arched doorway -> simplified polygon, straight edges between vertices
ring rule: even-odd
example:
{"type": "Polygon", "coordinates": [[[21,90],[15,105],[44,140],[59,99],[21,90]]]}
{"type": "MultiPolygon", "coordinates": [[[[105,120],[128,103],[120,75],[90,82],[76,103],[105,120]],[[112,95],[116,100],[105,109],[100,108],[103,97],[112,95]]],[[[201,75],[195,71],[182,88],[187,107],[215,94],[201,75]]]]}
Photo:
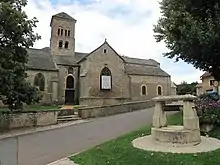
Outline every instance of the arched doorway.
{"type": "Polygon", "coordinates": [[[74,86],[74,77],[70,75],[70,77],[69,75],[66,79],[66,83],[65,98],[65,103],[68,104],[73,104],[74,102],[75,89],[74,86]]]}

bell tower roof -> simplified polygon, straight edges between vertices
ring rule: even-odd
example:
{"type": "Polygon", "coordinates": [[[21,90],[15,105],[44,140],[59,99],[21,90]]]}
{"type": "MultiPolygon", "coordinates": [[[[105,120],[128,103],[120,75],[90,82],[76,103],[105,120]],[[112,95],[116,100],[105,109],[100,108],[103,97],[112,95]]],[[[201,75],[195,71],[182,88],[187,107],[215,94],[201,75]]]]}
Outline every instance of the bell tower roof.
{"type": "Polygon", "coordinates": [[[53,15],[51,20],[50,27],[54,18],[60,19],[64,19],[70,21],[76,22],[76,19],[75,19],[66,13],[64,12],[60,12],[60,13],[53,15]]]}

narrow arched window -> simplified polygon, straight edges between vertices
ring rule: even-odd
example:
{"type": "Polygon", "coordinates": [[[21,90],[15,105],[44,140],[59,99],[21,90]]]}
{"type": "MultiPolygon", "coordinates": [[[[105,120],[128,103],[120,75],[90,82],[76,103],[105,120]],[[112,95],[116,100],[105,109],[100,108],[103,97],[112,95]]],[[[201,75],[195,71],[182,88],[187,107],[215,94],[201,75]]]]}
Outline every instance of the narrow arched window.
{"type": "Polygon", "coordinates": [[[58,35],[60,35],[60,29],[58,29],[58,35]]]}
{"type": "Polygon", "coordinates": [[[67,30],[65,30],[65,36],[67,36],[67,30]]]}
{"type": "Polygon", "coordinates": [[[74,80],[73,76],[68,76],[66,80],[66,88],[69,89],[73,89],[74,87],[74,80]]]}
{"type": "Polygon", "coordinates": [[[61,29],[61,36],[63,36],[63,29],[61,29]]]}
{"type": "Polygon", "coordinates": [[[157,88],[157,95],[162,95],[162,88],[163,87],[159,86],[157,88]]]}
{"type": "Polygon", "coordinates": [[[101,70],[100,77],[100,89],[103,90],[110,90],[112,87],[112,79],[111,70],[110,72],[109,68],[105,67],[101,70]]]}
{"type": "Polygon", "coordinates": [[[63,46],[63,41],[59,41],[59,48],[62,48],[63,46]]]}
{"type": "Polygon", "coordinates": [[[67,40],[65,43],[65,48],[67,49],[69,45],[69,42],[67,40]]]}
{"type": "Polygon", "coordinates": [[[68,36],[70,36],[70,30],[68,30],[68,36]]]}
{"type": "Polygon", "coordinates": [[[143,85],[141,89],[142,93],[141,91],[142,95],[146,95],[147,94],[147,90],[145,85],[143,85]]]}
{"type": "Polygon", "coordinates": [[[38,87],[40,91],[44,91],[45,89],[45,79],[43,74],[41,73],[39,73],[35,76],[34,81],[34,86],[38,87]]]}

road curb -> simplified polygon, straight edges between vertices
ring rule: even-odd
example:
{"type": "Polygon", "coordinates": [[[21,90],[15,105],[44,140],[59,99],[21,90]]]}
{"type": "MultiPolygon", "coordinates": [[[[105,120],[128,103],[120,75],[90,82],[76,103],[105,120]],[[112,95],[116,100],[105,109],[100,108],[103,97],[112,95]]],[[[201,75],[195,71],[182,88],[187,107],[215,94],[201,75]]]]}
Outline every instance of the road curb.
{"type": "Polygon", "coordinates": [[[11,138],[21,136],[37,133],[47,131],[61,128],[68,127],[75,125],[86,123],[92,122],[94,120],[79,120],[77,121],[65,123],[54,125],[42,127],[32,128],[29,130],[19,130],[18,132],[14,132],[2,134],[0,136],[0,140],[8,138],[11,138]]]}

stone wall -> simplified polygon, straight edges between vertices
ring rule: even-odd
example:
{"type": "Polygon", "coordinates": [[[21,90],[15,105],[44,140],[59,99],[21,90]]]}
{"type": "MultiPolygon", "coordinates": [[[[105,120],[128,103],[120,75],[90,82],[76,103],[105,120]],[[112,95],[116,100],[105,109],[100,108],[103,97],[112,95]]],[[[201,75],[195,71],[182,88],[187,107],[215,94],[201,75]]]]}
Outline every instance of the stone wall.
{"type": "Polygon", "coordinates": [[[55,124],[57,123],[57,119],[58,111],[54,110],[43,111],[42,109],[42,111],[38,111],[22,112],[6,113],[0,114],[0,130],[4,130],[11,129],[28,127],[41,126],[43,126],[55,124]]]}
{"type": "Polygon", "coordinates": [[[51,32],[51,38],[50,42],[51,54],[56,55],[73,55],[75,51],[75,21],[71,21],[64,19],[53,18],[52,24],[51,25],[52,27],[51,32]],[[63,48],[59,48],[59,41],[62,40],[64,46],[64,44],[67,40],[69,43],[68,49],[65,49],[63,45],[63,48]],[[58,28],[63,29],[63,35],[58,36],[58,28]],[[70,30],[70,36],[65,36],[65,30],[70,30]]]}
{"type": "Polygon", "coordinates": [[[54,82],[58,83],[57,80],[58,82],[57,76],[58,78],[58,72],[54,71],[44,71],[32,70],[28,70],[27,73],[28,74],[27,81],[31,83],[31,85],[34,85],[34,80],[35,76],[39,73],[42,73],[44,75],[45,79],[45,90],[42,92],[41,93],[43,97],[41,101],[43,103],[49,103],[57,100],[58,96],[53,96],[53,94],[56,94],[58,90],[58,88],[56,88],[56,89],[52,87],[53,83],[54,82]]]}
{"type": "Polygon", "coordinates": [[[206,93],[208,89],[209,90],[212,90],[213,88],[214,87],[210,85],[210,80],[214,80],[214,77],[213,76],[209,76],[207,77],[203,77],[202,80],[202,93],[206,93]]]}
{"type": "Polygon", "coordinates": [[[170,77],[156,76],[148,76],[134,75],[130,75],[131,79],[131,100],[135,101],[140,100],[148,100],[157,96],[157,87],[160,86],[162,87],[162,93],[164,96],[172,94],[171,93],[171,82],[170,77]],[[142,95],[141,90],[141,89],[143,85],[146,86],[146,95],[142,95]]]}
{"type": "Polygon", "coordinates": [[[121,113],[131,112],[133,111],[140,110],[152,107],[154,106],[154,102],[153,102],[149,100],[148,101],[144,101],[128,102],[120,104],[105,106],[101,106],[87,107],[79,108],[78,111],[79,117],[84,118],[82,119],[90,118],[101,117],[108,116],[121,113]]]}
{"type": "MultiPolygon", "coordinates": [[[[80,96],[81,96],[80,100],[85,99],[89,99],[89,98],[93,99],[95,97],[100,99],[103,98],[103,102],[105,99],[105,103],[109,104],[113,100],[110,98],[130,98],[130,92],[129,88],[130,84],[130,79],[128,75],[126,75],[125,70],[124,62],[110,46],[106,43],[103,44],[103,45],[89,55],[85,60],[80,63],[81,67],[80,72],[80,96]],[[101,72],[104,67],[106,67],[111,71],[112,79],[112,89],[110,90],[100,90],[100,76],[101,72]],[[109,103],[107,102],[110,101],[109,103]]],[[[79,104],[82,105],[82,103],[79,104]]]]}
{"type": "Polygon", "coordinates": [[[58,72],[59,78],[59,84],[58,95],[58,99],[59,103],[63,104],[65,101],[65,95],[66,85],[66,81],[68,76],[72,76],[74,79],[74,91],[75,89],[74,96],[75,104],[78,103],[78,97],[79,99],[78,93],[79,93],[78,89],[79,91],[78,80],[79,82],[78,77],[78,67],[76,66],[71,66],[71,67],[69,66],[57,65],[59,69],[59,74],[58,72]],[[68,72],[69,68],[73,68],[73,74],[68,74],[68,72]]]}
{"type": "Polygon", "coordinates": [[[119,98],[115,97],[109,98],[93,97],[87,97],[89,98],[84,97],[86,98],[81,97],[80,100],[80,105],[89,106],[95,106],[110,105],[120,104],[126,102],[130,101],[130,98],[119,98]]]}

